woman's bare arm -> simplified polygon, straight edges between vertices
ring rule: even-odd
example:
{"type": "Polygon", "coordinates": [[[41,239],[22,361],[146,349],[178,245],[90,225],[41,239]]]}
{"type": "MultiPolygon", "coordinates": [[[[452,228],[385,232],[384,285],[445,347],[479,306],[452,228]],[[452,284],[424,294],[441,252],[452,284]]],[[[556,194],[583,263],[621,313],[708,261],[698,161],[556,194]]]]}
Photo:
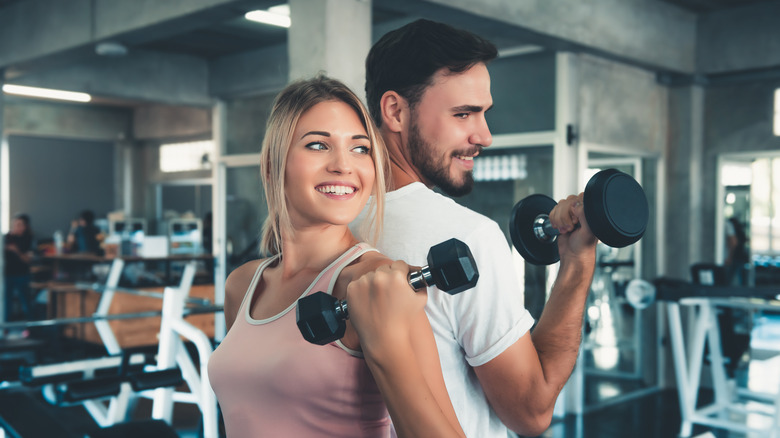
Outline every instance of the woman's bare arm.
{"type": "Polygon", "coordinates": [[[423,309],[427,298],[425,291],[415,293],[408,284],[409,265],[401,261],[385,264],[365,274],[348,285],[347,292],[351,321],[360,339],[360,343],[370,369],[382,393],[399,437],[413,436],[442,437],[465,436],[458,422],[444,383],[432,330],[423,309]]]}

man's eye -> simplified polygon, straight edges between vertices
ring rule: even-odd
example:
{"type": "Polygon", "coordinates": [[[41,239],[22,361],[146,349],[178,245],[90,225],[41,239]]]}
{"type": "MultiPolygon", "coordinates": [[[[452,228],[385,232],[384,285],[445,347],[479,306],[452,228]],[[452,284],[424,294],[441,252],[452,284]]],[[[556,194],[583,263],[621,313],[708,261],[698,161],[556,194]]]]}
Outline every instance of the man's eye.
{"type": "Polygon", "coordinates": [[[455,117],[458,118],[464,119],[468,117],[469,114],[467,113],[459,113],[455,114],[455,117]]]}
{"type": "Polygon", "coordinates": [[[328,148],[327,147],[324,143],[320,142],[311,142],[306,145],[306,148],[314,150],[325,150],[328,148]]]}

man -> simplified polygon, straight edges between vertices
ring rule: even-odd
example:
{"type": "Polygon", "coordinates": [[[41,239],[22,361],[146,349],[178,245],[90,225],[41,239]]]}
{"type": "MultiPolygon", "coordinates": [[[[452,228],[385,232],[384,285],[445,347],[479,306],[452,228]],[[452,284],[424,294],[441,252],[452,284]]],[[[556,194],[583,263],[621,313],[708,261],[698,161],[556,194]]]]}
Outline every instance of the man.
{"type": "Polygon", "coordinates": [[[377,246],[386,256],[425,266],[428,248],[454,236],[469,245],[481,274],[476,287],[453,297],[431,287],[426,308],[435,335],[446,385],[462,427],[469,437],[507,437],[507,427],[524,435],[540,435],[550,424],[555,401],[574,367],[579,346],[584,305],[595,266],[596,239],[585,222],[581,195],[563,199],[550,214],[552,224],[563,233],[559,238],[560,268],[551,296],[533,334],[528,333],[534,321],[523,305],[521,289],[511,263],[511,251],[497,223],[431,190],[434,185],[454,197],[468,193],[473,185],[473,161],[492,140],[484,115],[491,107],[490,79],[486,64],[498,55],[495,46],[476,35],[427,20],[419,20],[385,35],[372,48],[367,59],[367,102],[386,142],[390,156],[392,179],[386,198],[384,229],[377,246]]]}

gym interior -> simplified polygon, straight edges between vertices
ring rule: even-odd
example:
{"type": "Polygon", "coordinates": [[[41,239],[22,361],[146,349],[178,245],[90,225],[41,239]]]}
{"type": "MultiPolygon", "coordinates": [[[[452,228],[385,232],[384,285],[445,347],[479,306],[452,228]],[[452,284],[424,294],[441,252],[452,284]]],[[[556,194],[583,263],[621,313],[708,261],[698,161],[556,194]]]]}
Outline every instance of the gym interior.
{"type": "MultiPolygon", "coordinates": [[[[494,107],[487,116],[494,142],[475,160],[473,192],[456,201],[497,221],[512,246],[513,206],[531,194],[545,194],[556,200],[581,191],[598,171],[615,168],[639,182],[647,201],[646,228],[639,241],[617,248],[599,244],[597,267],[585,313],[578,364],[557,402],[553,423],[542,437],[780,437],[780,147],[780,1],[772,0],[477,0],[274,0],[0,0],[0,230],[7,235],[21,212],[29,216],[34,241],[26,309],[0,284],[3,326],[0,342],[0,437],[168,436],[213,438],[222,435],[215,398],[202,374],[210,353],[225,333],[222,309],[225,277],[241,263],[258,257],[258,235],[267,213],[260,184],[259,149],[273,97],[291,80],[324,71],[362,93],[367,50],[382,34],[422,17],[479,33],[497,45],[500,56],[489,64],[494,107]],[[90,256],[74,251],[71,236],[88,210],[100,237],[100,250],[90,256]],[[731,270],[727,265],[735,229],[748,256],[731,270]],[[287,27],[250,20],[252,11],[264,11],[286,20],[287,27]]],[[[515,251],[526,306],[535,318],[540,315],[558,265],[530,263],[515,251]]]]}

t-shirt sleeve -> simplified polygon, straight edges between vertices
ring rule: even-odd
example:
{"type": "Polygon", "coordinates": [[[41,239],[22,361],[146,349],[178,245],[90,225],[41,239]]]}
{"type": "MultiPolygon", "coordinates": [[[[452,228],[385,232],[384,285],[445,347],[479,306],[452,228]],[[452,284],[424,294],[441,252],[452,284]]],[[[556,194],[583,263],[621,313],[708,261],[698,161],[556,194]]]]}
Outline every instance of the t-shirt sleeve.
{"type": "Polygon", "coordinates": [[[457,339],[464,350],[466,359],[471,366],[480,366],[495,358],[529,331],[534,322],[533,318],[524,306],[522,279],[518,275],[513,263],[512,252],[503,234],[496,223],[491,221],[480,227],[470,234],[466,241],[475,259],[479,273],[479,277],[476,287],[451,297],[450,315],[457,339]]]}

